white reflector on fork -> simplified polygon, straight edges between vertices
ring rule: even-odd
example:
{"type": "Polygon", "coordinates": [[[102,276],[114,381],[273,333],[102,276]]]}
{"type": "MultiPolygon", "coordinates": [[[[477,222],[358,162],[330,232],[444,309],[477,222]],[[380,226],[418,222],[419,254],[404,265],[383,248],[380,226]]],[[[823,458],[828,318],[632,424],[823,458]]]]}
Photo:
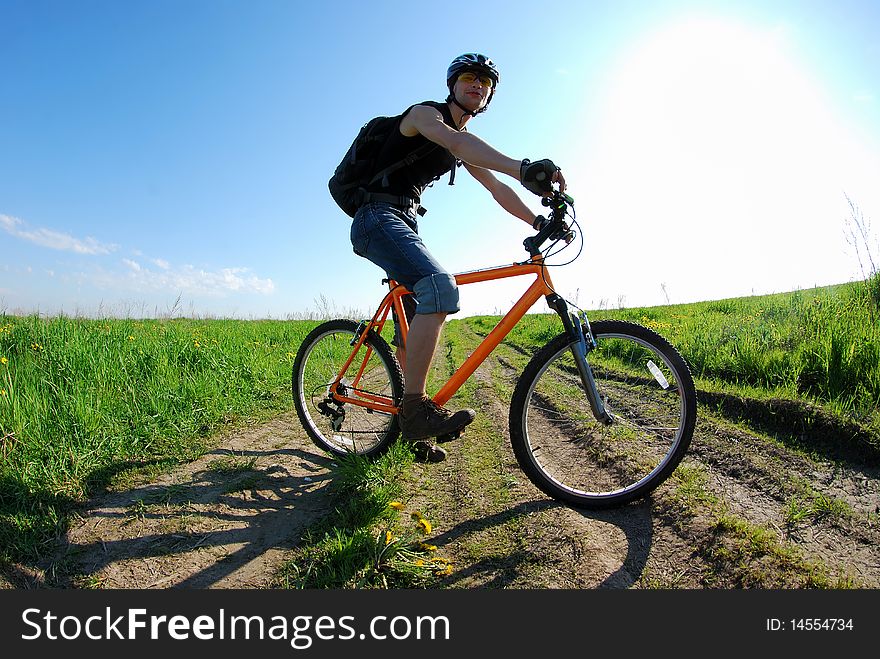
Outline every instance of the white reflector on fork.
{"type": "Polygon", "coordinates": [[[647,363],[647,367],[657,381],[663,389],[668,389],[670,385],[668,381],[655,363],[651,359],[647,363]]]}

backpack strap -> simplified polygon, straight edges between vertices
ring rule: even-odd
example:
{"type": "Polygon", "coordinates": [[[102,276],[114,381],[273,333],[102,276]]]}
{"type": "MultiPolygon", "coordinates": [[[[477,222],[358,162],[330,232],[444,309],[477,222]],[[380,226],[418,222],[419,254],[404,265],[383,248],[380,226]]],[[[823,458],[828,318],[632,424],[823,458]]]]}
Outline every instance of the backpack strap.
{"type": "Polygon", "coordinates": [[[455,176],[456,170],[462,164],[462,160],[457,160],[450,171],[450,176],[448,185],[454,185],[455,176]]]}
{"type": "MultiPolygon", "coordinates": [[[[389,176],[400,169],[410,165],[432,153],[442,146],[430,141],[404,158],[384,168],[375,174],[366,185],[369,186],[381,180],[382,188],[390,185],[389,176]]],[[[424,207],[420,206],[420,200],[405,196],[367,192],[365,186],[361,190],[362,204],[371,201],[376,201],[390,203],[395,205],[414,209],[418,214],[423,216],[427,211],[424,207]]],[[[460,161],[456,161],[451,170],[450,174],[449,185],[454,185],[455,171],[460,161]]],[[[429,105],[436,107],[433,102],[423,102],[409,107],[401,116],[404,115],[417,105],[429,105]]]]}

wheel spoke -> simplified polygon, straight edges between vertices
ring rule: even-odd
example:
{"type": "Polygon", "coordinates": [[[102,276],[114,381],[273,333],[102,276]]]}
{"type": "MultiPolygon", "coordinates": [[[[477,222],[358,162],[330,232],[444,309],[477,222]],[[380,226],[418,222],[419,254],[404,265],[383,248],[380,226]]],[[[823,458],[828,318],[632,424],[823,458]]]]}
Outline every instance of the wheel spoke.
{"type": "Polygon", "coordinates": [[[511,436],[519,463],[538,486],[551,495],[580,505],[597,507],[622,502],[647,493],[665,479],[680,460],[689,443],[695,418],[695,395],[687,366],[675,350],[656,334],[638,325],[617,321],[601,321],[593,326],[598,346],[588,355],[597,387],[612,422],[609,426],[596,420],[565,337],[559,337],[537,354],[527,367],[512,399],[511,436]]]}
{"type": "Polygon", "coordinates": [[[397,419],[394,415],[352,403],[341,401],[333,396],[333,386],[343,397],[360,398],[367,404],[372,397],[395,401],[402,395],[402,375],[388,345],[378,336],[369,336],[342,378],[336,385],[340,371],[350,356],[357,326],[354,321],[329,321],[315,329],[304,342],[294,363],[293,380],[294,402],[303,425],[316,444],[333,453],[356,453],[373,455],[385,450],[398,435],[397,419]],[[369,358],[363,362],[369,348],[369,358]],[[352,380],[357,377],[357,387],[352,380]]]}

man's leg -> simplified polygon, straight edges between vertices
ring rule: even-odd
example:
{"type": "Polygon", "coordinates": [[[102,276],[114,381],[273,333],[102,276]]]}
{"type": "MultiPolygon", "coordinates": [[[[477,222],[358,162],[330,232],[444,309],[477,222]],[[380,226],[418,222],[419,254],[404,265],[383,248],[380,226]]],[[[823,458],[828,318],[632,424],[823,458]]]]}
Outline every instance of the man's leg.
{"type": "Polygon", "coordinates": [[[430,313],[416,313],[409,330],[406,349],[405,390],[400,412],[401,429],[404,438],[422,445],[421,449],[429,452],[429,460],[434,461],[445,459],[445,451],[425,441],[433,437],[454,436],[474,419],[476,413],[470,409],[460,410],[454,413],[436,404],[426,394],[426,384],[427,376],[438,342],[443,323],[447,315],[444,311],[430,313]]]}
{"type": "MultiPolygon", "coordinates": [[[[434,437],[453,436],[474,419],[475,412],[469,409],[452,412],[434,403],[425,393],[427,376],[446,314],[458,312],[458,291],[454,278],[431,256],[418,234],[415,219],[399,210],[384,204],[370,203],[361,208],[354,218],[351,234],[354,251],[382,268],[390,278],[410,288],[416,302],[405,349],[400,354],[405,376],[405,392],[399,415],[403,439],[428,447],[428,460],[444,459],[445,452],[428,441],[434,437]]],[[[400,348],[400,341],[395,339],[395,344],[400,348]]]]}
{"type": "MultiPolygon", "coordinates": [[[[406,374],[406,348],[403,344],[399,319],[396,312],[393,313],[394,327],[394,335],[391,343],[396,349],[395,355],[401,368],[402,373],[406,374]]],[[[410,327],[415,316],[416,302],[412,295],[406,295],[402,298],[402,302],[407,322],[407,326],[410,327]]]]}
{"type": "MultiPolygon", "coordinates": [[[[471,408],[453,412],[437,404],[426,395],[426,383],[428,371],[438,343],[443,323],[448,313],[458,311],[458,290],[453,277],[438,267],[438,271],[422,278],[413,285],[412,290],[417,302],[414,317],[410,325],[406,349],[405,392],[400,411],[401,432],[406,440],[423,442],[435,437],[454,437],[475,418],[475,412],[471,408]]],[[[433,447],[432,453],[446,453],[437,447],[433,447]]],[[[443,459],[439,454],[435,459],[443,459]]]]}
{"type": "Polygon", "coordinates": [[[409,329],[406,348],[404,354],[405,394],[425,396],[426,392],[426,386],[427,374],[437,346],[442,326],[447,314],[442,312],[427,314],[416,314],[409,329]]]}
{"type": "Polygon", "coordinates": [[[402,365],[405,375],[405,391],[401,407],[401,424],[404,437],[415,438],[412,445],[418,460],[436,463],[445,459],[446,451],[430,441],[431,437],[456,431],[474,419],[472,411],[466,410],[453,414],[443,408],[436,407],[426,394],[426,384],[427,376],[447,313],[415,314],[410,326],[406,348],[398,348],[398,359],[403,359],[402,365]]]}

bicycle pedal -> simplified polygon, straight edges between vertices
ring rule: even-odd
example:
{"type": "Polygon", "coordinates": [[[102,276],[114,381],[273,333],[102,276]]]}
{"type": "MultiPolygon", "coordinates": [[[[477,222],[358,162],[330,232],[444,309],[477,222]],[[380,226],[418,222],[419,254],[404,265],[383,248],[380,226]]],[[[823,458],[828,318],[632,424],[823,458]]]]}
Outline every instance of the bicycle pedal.
{"type": "Polygon", "coordinates": [[[460,430],[438,436],[435,438],[437,443],[443,443],[447,442],[452,441],[461,437],[463,430],[460,430]]]}

